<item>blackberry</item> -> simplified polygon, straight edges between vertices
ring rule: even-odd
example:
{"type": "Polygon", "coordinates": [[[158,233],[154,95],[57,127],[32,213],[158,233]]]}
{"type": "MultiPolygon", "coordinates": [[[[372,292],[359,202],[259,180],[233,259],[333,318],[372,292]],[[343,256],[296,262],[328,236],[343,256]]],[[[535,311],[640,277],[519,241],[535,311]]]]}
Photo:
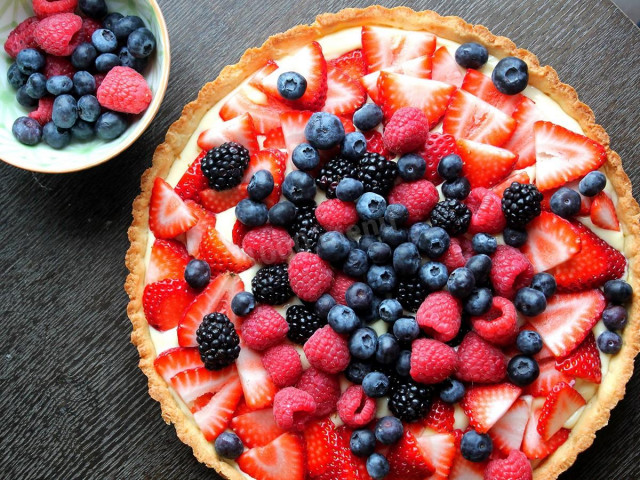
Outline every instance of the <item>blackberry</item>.
{"type": "Polygon", "coordinates": [[[414,422],[423,418],[427,415],[430,407],[433,394],[433,388],[429,386],[415,382],[409,377],[396,376],[392,379],[388,401],[388,406],[391,412],[402,421],[407,422],[414,422]]]}
{"type": "Polygon", "coordinates": [[[304,305],[292,305],[286,309],[286,320],[289,325],[289,330],[286,336],[293,342],[303,345],[313,334],[318,329],[326,325],[326,321],[324,321],[315,313],[311,307],[304,305]]]}
{"type": "Polygon", "coordinates": [[[418,277],[410,277],[408,278],[400,278],[400,279],[396,288],[395,297],[405,309],[412,312],[416,312],[430,291],[420,280],[418,277]]]}
{"type": "Polygon", "coordinates": [[[521,184],[514,181],[509,187],[504,190],[502,201],[502,210],[506,219],[508,226],[517,229],[521,229],[527,224],[541,213],[541,203],[543,196],[534,184],[521,184]]]}
{"type": "Polygon", "coordinates": [[[203,173],[208,180],[211,188],[220,191],[230,189],[240,184],[246,169],[247,169],[250,157],[248,150],[244,147],[234,142],[227,142],[208,151],[201,162],[201,168],[203,173]]]}
{"type": "Polygon", "coordinates": [[[373,192],[385,196],[390,192],[399,173],[397,163],[392,161],[387,160],[384,156],[377,153],[368,152],[358,160],[356,178],[363,183],[365,192],[373,192]]]}
{"type": "Polygon", "coordinates": [[[354,162],[346,158],[338,156],[329,161],[321,167],[320,171],[316,179],[316,183],[318,188],[326,192],[326,197],[331,199],[336,197],[336,189],[339,182],[344,178],[355,178],[356,172],[356,166],[354,162]]]}
{"type": "Polygon", "coordinates": [[[467,206],[455,199],[450,199],[437,203],[431,213],[431,218],[432,226],[437,226],[446,230],[449,235],[454,236],[464,234],[468,229],[471,218],[471,212],[467,206]]]}
{"type": "Polygon", "coordinates": [[[294,241],[294,248],[296,252],[306,251],[311,252],[315,251],[319,238],[325,231],[319,224],[315,215],[316,203],[312,201],[310,202],[297,205],[297,214],[292,224],[287,228],[294,241]]]}
{"type": "Polygon", "coordinates": [[[252,287],[252,292],[256,301],[271,305],[280,305],[285,303],[294,295],[289,283],[287,264],[277,264],[260,268],[257,272],[251,283],[252,287]]]}
{"type": "Polygon", "coordinates": [[[196,335],[200,356],[206,368],[210,370],[219,370],[230,365],[238,358],[240,351],[239,338],[233,324],[225,314],[216,312],[206,315],[197,330],[196,335]]]}

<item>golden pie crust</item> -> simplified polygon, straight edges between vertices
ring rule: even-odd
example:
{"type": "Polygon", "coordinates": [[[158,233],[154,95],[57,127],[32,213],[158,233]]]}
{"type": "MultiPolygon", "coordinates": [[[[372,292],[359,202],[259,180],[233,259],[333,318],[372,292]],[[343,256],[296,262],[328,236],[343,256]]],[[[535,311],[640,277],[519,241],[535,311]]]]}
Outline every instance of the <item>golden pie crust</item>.
{"type": "Polygon", "coordinates": [[[629,280],[633,287],[634,297],[629,316],[630,320],[623,334],[623,346],[620,352],[611,358],[608,372],[565,443],[534,470],[534,479],[554,479],[573,464],[578,454],[591,446],[598,429],[607,424],[611,410],[624,395],[626,384],[633,372],[634,359],[640,347],[640,264],[637,259],[640,228],[638,221],[640,209],[632,196],[631,182],[623,170],[620,157],[609,148],[609,137],[603,128],[596,123],[592,110],[578,99],[576,91],[570,86],[561,82],[555,70],[549,66],[541,66],[536,56],[526,50],[520,49],[508,38],[493,35],[485,26],[469,24],[457,17],[443,17],[432,11],[417,12],[405,7],[389,9],[379,6],[372,6],[365,9],[346,9],[334,14],[321,14],[312,25],[301,25],[271,37],[259,48],[248,49],[237,64],[225,67],[217,78],[203,87],[196,100],[185,106],[181,116],[170,128],[163,143],[156,148],[151,167],[142,176],[140,194],[133,203],[133,221],[128,233],[131,244],[126,256],[126,263],[129,273],[124,287],[130,299],[127,311],[133,326],[132,341],[137,347],[141,358],[139,366],[148,378],[149,395],[160,402],[164,421],[174,424],[179,438],[192,448],[196,458],[229,480],[244,479],[243,475],[234,466],[218,458],[212,443],[207,442],[188,412],[156,371],[153,364],[156,355],[142,307],[145,272],[144,258],[148,239],[148,209],[153,181],[157,176],[166,177],[174,161],[181,153],[203,117],[214,105],[268,60],[280,57],[319,38],[343,29],[367,24],[396,27],[406,30],[424,30],[459,43],[474,41],[483,44],[496,57],[517,56],[529,65],[529,83],[548,95],[579,123],[586,135],[605,146],[607,154],[606,173],[618,196],[617,212],[625,237],[625,254],[629,261],[629,280]]]}

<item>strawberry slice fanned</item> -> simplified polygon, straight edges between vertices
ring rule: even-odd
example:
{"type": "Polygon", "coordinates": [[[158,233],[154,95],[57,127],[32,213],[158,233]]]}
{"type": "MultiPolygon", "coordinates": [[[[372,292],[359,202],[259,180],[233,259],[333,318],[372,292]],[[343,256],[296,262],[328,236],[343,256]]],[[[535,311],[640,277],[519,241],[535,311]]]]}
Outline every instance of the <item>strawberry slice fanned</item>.
{"type": "Polygon", "coordinates": [[[248,182],[244,182],[228,190],[219,191],[209,188],[206,189],[199,192],[200,203],[208,210],[214,214],[222,212],[237,205],[237,203],[246,198],[248,198],[248,194],[247,190],[248,182]]]}
{"type": "Polygon", "coordinates": [[[177,326],[183,315],[195,298],[195,293],[183,279],[166,279],[164,280],[147,284],[145,287],[143,295],[143,310],[148,324],[160,331],[165,331],[177,326]]]}
{"type": "Polygon", "coordinates": [[[335,426],[329,418],[309,422],[304,430],[303,434],[306,448],[307,470],[308,474],[313,478],[318,477],[328,471],[334,459],[338,438],[335,426]]]}
{"type": "Polygon", "coordinates": [[[210,393],[215,393],[221,390],[223,386],[233,379],[237,377],[236,368],[232,365],[221,370],[214,371],[204,367],[200,367],[182,371],[173,376],[170,381],[171,386],[179,395],[184,402],[189,405],[195,400],[205,394],[210,393]]]}
{"type": "Polygon", "coordinates": [[[188,200],[199,201],[199,192],[205,189],[209,188],[209,182],[202,172],[201,166],[201,162],[207,152],[206,151],[202,151],[185,172],[174,189],[179,196],[184,200],[188,200]]]}
{"type": "Polygon", "coordinates": [[[538,121],[542,120],[542,114],[533,101],[526,96],[520,96],[520,100],[512,114],[517,125],[512,135],[503,146],[503,147],[519,155],[516,169],[521,169],[535,164],[536,159],[535,152],[534,132],[533,125],[538,121]]]}
{"type": "Polygon", "coordinates": [[[216,216],[198,204],[189,200],[186,202],[198,218],[198,222],[190,229],[185,233],[186,245],[189,255],[199,258],[199,250],[201,241],[204,235],[210,228],[214,228],[216,224],[216,216]]]}
{"type": "Polygon", "coordinates": [[[459,139],[457,142],[459,154],[463,160],[463,174],[470,182],[471,188],[482,187],[489,188],[501,181],[511,172],[518,156],[507,150],[490,145],[463,139],[459,139]]]}
{"type": "Polygon", "coordinates": [[[265,137],[263,144],[264,148],[268,148],[285,149],[286,145],[281,127],[277,127],[266,132],[265,137]]]}
{"type": "Polygon", "coordinates": [[[238,379],[235,378],[230,381],[210,399],[208,403],[193,414],[194,419],[207,441],[214,441],[227,427],[237,405],[242,397],[242,390],[238,379]]]}
{"type": "Polygon", "coordinates": [[[362,51],[370,73],[392,66],[402,64],[408,60],[426,55],[432,55],[436,46],[436,37],[432,33],[413,31],[409,31],[386,27],[372,26],[364,26],[361,31],[362,51]]]}
{"type": "Polygon", "coordinates": [[[381,101],[379,94],[378,87],[378,80],[380,75],[380,71],[369,73],[358,80],[374,103],[380,105],[381,101]]]}
{"type": "Polygon", "coordinates": [[[313,113],[309,111],[292,111],[281,114],[280,119],[285,144],[290,160],[293,150],[300,144],[306,142],[306,137],[304,133],[305,127],[313,113]]]}
{"type": "Polygon", "coordinates": [[[248,167],[243,178],[243,182],[249,183],[254,174],[260,170],[267,170],[272,174],[274,181],[274,187],[272,193],[263,201],[269,209],[278,202],[280,198],[282,184],[284,180],[286,169],[286,155],[278,149],[264,149],[253,154],[250,159],[248,167]]]}
{"type": "Polygon", "coordinates": [[[350,76],[353,80],[357,80],[364,76],[369,72],[361,49],[357,49],[346,53],[335,59],[328,61],[327,64],[328,69],[337,68],[350,76]]]}
{"type": "Polygon", "coordinates": [[[445,46],[440,47],[434,52],[432,60],[432,73],[431,78],[457,87],[461,87],[464,80],[465,70],[459,66],[455,60],[448,51],[445,46]]]}
{"type": "Polygon", "coordinates": [[[556,192],[561,188],[565,187],[573,190],[578,192],[580,196],[581,200],[580,209],[576,216],[588,216],[590,213],[592,201],[592,197],[587,197],[579,193],[579,180],[575,180],[560,187],[556,188],[542,192],[543,198],[541,205],[542,210],[551,211],[550,201],[552,196],[556,192]]]}
{"type": "Polygon", "coordinates": [[[539,272],[546,271],[568,260],[581,250],[581,243],[579,231],[568,221],[550,212],[542,212],[539,216],[533,219],[527,226],[528,239],[521,249],[533,265],[534,271],[539,272]]]}
{"type": "Polygon", "coordinates": [[[543,397],[549,394],[555,385],[561,382],[570,383],[574,378],[567,373],[562,372],[557,369],[555,357],[539,362],[540,373],[536,380],[524,389],[525,393],[538,397],[543,397]]]}
{"type": "MultiPolygon", "coordinates": [[[[582,343],[567,357],[557,359],[555,362],[555,368],[558,372],[599,384],[602,378],[601,367],[601,361],[599,351],[597,348],[594,334],[590,332],[582,343]]],[[[566,380],[567,384],[570,381],[566,380]]]]}
{"type": "Polygon", "coordinates": [[[488,462],[472,462],[464,458],[458,449],[456,449],[456,454],[447,480],[484,480],[484,471],[488,462]]]}
{"type": "Polygon", "coordinates": [[[365,103],[367,98],[367,93],[358,80],[355,80],[346,73],[334,66],[329,66],[327,74],[327,95],[322,111],[338,115],[351,115],[365,103]]]}
{"type": "Polygon", "coordinates": [[[155,239],[151,251],[149,263],[147,267],[145,279],[146,284],[152,283],[167,279],[183,279],[184,275],[184,270],[190,259],[189,254],[182,243],[172,240],[155,239]]]}
{"type": "Polygon", "coordinates": [[[222,106],[220,110],[220,116],[223,120],[227,121],[247,113],[251,115],[256,133],[261,134],[265,134],[269,131],[280,126],[279,119],[280,112],[291,110],[291,107],[276,99],[268,96],[259,90],[249,85],[247,85],[229,98],[222,106]]]}
{"type": "Polygon", "coordinates": [[[431,434],[428,429],[416,438],[416,439],[423,453],[431,465],[435,468],[435,472],[432,476],[428,477],[431,480],[447,480],[454,460],[456,449],[456,444],[454,435],[450,433],[445,433],[431,434]]]}
{"type": "Polygon", "coordinates": [[[461,88],[466,91],[492,105],[500,110],[507,115],[511,116],[519,103],[524,96],[520,94],[512,95],[506,95],[497,90],[490,77],[485,75],[478,71],[473,69],[468,69],[463,80],[461,88]]]}
{"type": "Polygon", "coordinates": [[[500,384],[483,386],[477,386],[469,388],[461,401],[461,405],[465,413],[469,417],[470,423],[478,432],[485,433],[489,431],[511,407],[520,395],[521,389],[509,383],[504,383],[500,384]]]}
{"type": "Polygon", "coordinates": [[[528,395],[517,399],[509,409],[494,425],[488,432],[496,448],[502,453],[506,455],[512,450],[519,450],[524,436],[526,426],[530,415],[531,399],[528,395]]]}
{"type": "Polygon", "coordinates": [[[217,229],[213,228],[209,228],[203,235],[199,248],[199,252],[200,258],[206,261],[211,268],[212,275],[227,272],[239,273],[244,271],[251,267],[254,263],[252,259],[239,247],[232,242],[223,237],[217,229]]]}
{"type": "Polygon", "coordinates": [[[236,364],[242,385],[244,393],[245,400],[248,406],[253,409],[259,409],[268,407],[273,404],[273,399],[277,390],[263,366],[261,355],[251,349],[245,345],[241,344],[241,349],[240,354],[236,361],[236,364]]]}
{"type": "Polygon", "coordinates": [[[425,55],[407,61],[400,65],[400,69],[403,74],[420,78],[431,79],[432,75],[433,57],[429,55],[425,55]]]}
{"type": "Polygon", "coordinates": [[[159,177],[157,177],[154,182],[153,188],[151,194],[149,209],[149,226],[154,235],[158,238],[169,239],[173,238],[180,234],[185,232],[197,222],[197,218],[191,211],[181,198],[166,181],[159,177]]]}
{"type": "Polygon", "coordinates": [[[248,112],[234,118],[218,124],[213,128],[202,131],[199,136],[197,142],[198,146],[204,150],[209,150],[222,144],[228,142],[234,142],[246,147],[250,154],[259,150],[259,146],[257,138],[257,133],[251,116],[248,112]]]}
{"type": "Polygon", "coordinates": [[[435,472],[435,468],[431,462],[431,459],[424,453],[414,435],[409,430],[405,430],[403,437],[392,447],[387,456],[390,467],[390,471],[389,480],[422,480],[431,475],[435,472]]]}
{"type": "Polygon", "coordinates": [[[242,471],[254,478],[262,480],[305,480],[305,467],[304,448],[300,437],[291,433],[285,433],[265,446],[253,448],[242,454],[237,460],[238,465],[242,471]]]}
{"type": "Polygon", "coordinates": [[[167,382],[177,374],[183,371],[204,367],[198,349],[194,347],[192,348],[176,347],[165,351],[159,354],[154,361],[154,366],[159,375],[167,382]]]}
{"type": "Polygon", "coordinates": [[[535,460],[545,458],[555,451],[561,445],[567,440],[570,430],[562,428],[546,442],[538,432],[538,428],[539,418],[542,412],[542,408],[532,410],[526,429],[521,449],[529,459],[535,460]]]}
{"type": "Polygon", "coordinates": [[[248,448],[261,447],[271,442],[284,433],[286,432],[276,425],[272,408],[268,408],[259,410],[248,412],[233,418],[230,425],[233,430],[248,448]]]}
{"type": "Polygon", "coordinates": [[[538,432],[546,442],[561,429],[565,423],[575,412],[586,404],[585,399],[573,388],[568,384],[563,382],[556,385],[548,395],[542,408],[537,427],[538,432]]]}
{"type": "Polygon", "coordinates": [[[505,190],[515,182],[523,184],[531,184],[531,179],[528,173],[524,170],[518,170],[520,171],[515,171],[504,180],[490,189],[501,198],[502,198],[505,190]]]}
{"type": "Polygon", "coordinates": [[[614,204],[609,196],[606,192],[602,191],[592,199],[590,211],[590,217],[592,222],[598,227],[613,231],[618,231],[620,227],[614,204]]]}

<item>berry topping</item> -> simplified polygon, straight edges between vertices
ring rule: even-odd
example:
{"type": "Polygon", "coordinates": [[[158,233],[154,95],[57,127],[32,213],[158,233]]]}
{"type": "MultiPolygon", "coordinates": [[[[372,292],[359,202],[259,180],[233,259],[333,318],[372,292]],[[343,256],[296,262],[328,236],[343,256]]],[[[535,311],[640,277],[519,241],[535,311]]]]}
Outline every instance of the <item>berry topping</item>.
{"type": "Polygon", "coordinates": [[[567,357],[557,359],[555,363],[555,369],[560,372],[595,383],[600,383],[602,378],[601,367],[601,361],[594,335],[590,332],[583,342],[567,357]]]}
{"type": "Polygon", "coordinates": [[[146,320],[150,325],[159,330],[164,331],[176,327],[180,321],[187,308],[195,298],[194,292],[189,287],[185,281],[175,278],[167,278],[146,285],[143,296],[143,308],[146,320]]]}
{"type": "Polygon", "coordinates": [[[311,367],[304,371],[296,386],[297,388],[310,394],[314,399],[317,406],[315,414],[318,418],[336,411],[336,405],[341,393],[339,381],[337,376],[328,374],[313,367],[311,367]]]}
{"type": "Polygon", "coordinates": [[[233,142],[228,142],[209,150],[201,162],[201,168],[203,173],[208,180],[211,188],[218,191],[227,190],[239,185],[249,164],[249,151],[241,145],[233,142]]]}
{"type": "Polygon", "coordinates": [[[458,300],[449,293],[443,291],[429,294],[418,310],[416,319],[421,328],[429,335],[442,342],[447,342],[453,339],[457,334],[460,328],[462,309],[458,300]]]}
{"type": "Polygon", "coordinates": [[[537,429],[542,438],[547,441],[562,428],[566,421],[580,408],[586,405],[586,401],[576,390],[566,383],[562,382],[555,385],[547,397],[542,408],[538,422],[537,429]]]}
{"type": "Polygon", "coordinates": [[[458,357],[458,362],[456,376],[461,380],[469,382],[486,383],[494,383],[502,381],[506,374],[506,361],[502,352],[497,348],[488,343],[476,334],[472,332],[465,336],[457,351],[458,357]]]}
{"type": "Polygon", "coordinates": [[[271,305],[280,305],[286,303],[293,295],[289,281],[288,273],[286,264],[276,264],[259,269],[251,282],[253,294],[258,302],[265,303],[271,305]]]}
{"type": "Polygon", "coordinates": [[[426,180],[420,180],[410,183],[401,183],[394,187],[389,194],[388,198],[390,204],[401,204],[405,206],[409,213],[409,218],[408,223],[412,224],[426,219],[429,215],[438,201],[438,192],[432,183],[426,180]]]}
{"type": "Polygon", "coordinates": [[[436,340],[428,339],[419,339],[412,342],[411,365],[410,376],[418,382],[428,384],[433,384],[441,382],[451,375],[456,368],[457,357],[455,351],[447,345],[436,340]]]}
{"type": "Polygon", "coordinates": [[[389,409],[397,417],[406,422],[414,422],[425,417],[428,413],[431,402],[433,391],[431,386],[418,383],[409,377],[397,377],[392,380],[388,402],[389,409]]]}
{"type": "Polygon", "coordinates": [[[488,188],[498,183],[511,172],[517,159],[517,155],[507,150],[490,145],[464,139],[459,139],[457,143],[458,144],[459,154],[463,160],[463,174],[469,181],[472,188],[479,187],[483,187],[488,188]]]}
{"type": "Polygon", "coordinates": [[[466,205],[455,199],[451,199],[436,203],[431,213],[431,222],[434,227],[440,227],[447,231],[448,234],[454,236],[466,233],[469,227],[471,220],[471,211],[466,205]]]}
{"type": "Polygon", "coordinates": [[[488,463],[484,473],[484,478],[488,480],[532,480],[533,477],[531,464],[525,454],[520,451],[516,448],[511,451],[506,459],[494,459],[488,463]]]}
{"type": "Polygon", "coordinates": [[[241,331],[244,342],[251,348],[260,351],[265,350],[283,341],[287,334],[289,328],[288,324],[282,316],[272,306],[265,305],[258,306],[247,316],[242,324],[241,331]]]}
{"type": "Polygon", "coordinates": [[[204,317],[196,333],[199,351],[205,367],[211,370],[219,370],[235,362],[240,352],[239,338],[233,324],[225,314],[216,312],[208,314],[204,317]]]}
{"type": "Polygon", "coordinates": [[[311,336],[314,332],[326,324],[326,320],[323,321],[319,316],[308,307],[304,305],[293,305],[287,308],[286,315],[286,320],[289,325],[289,330],[287,335],[290,340],[301,345],[305,343],[311,336]]]}
{"type": "Polygon", "coordinates": [[[223,237],[215,228],[209,228],[203,235],[199,248],[199,255],[210,265],[212,273],[216,274],[228,271],[229,272],[239,273],[245,271],[253,265],[253,260],[239,247],[223,237]]]}
{"type": "Polygon", "coordinates": [[[498,246],[496,253],[492,256],[491,280],[497,294],[511,300],[517,291],[521,288],[529,285],[533,275],[533,268],[530,262],[521,252],[514,248],[509,246],[498,246]]]}
{"type": "Polygon", "coordinates": [[[310,394],[304,391],[294,387],[286,387],[275,394],[273,408],[273,413],[275,420],[277,426],[284,430],[303,430],[305,424],[315,412],[316,408],[316,402],[310,394]]]}
{"type": "Polygon", "coordinates": [[[74,42],[74,36],[82,29],[82,18],[72,13],[58,13],[40,20],[37,24],[33,32],[34,38],[39,47],[47,53],[52,55],[65,57],[71,55],[75,47],[74,42]]]}
{"type": "Polygon", "coordinates": [[[508,383],[486,386],[475,386],[470,388],[466,393],[461,403],[462,407],[469,418],[471,426],[479,433],[485,433],[491,429],[496,423],[511,407],[520,395],[521,389],[508,383]]]}
{"type": "Polygon", "coordinates": [[[514,57],[505,57],[497,63],[492,73],[492,80],[497,90],[506,95],[514,95],[524,90],[527,86],[529,77],[527,64],[521,59],[514,57]]]}
{"type": "Polygon", "coordinates": [[[244,237],[242,241],[242,247],[248,255],[258,262],[266,264],[282,263],[286,261],[291,253],[294,245],[293,241],[286,231],[282,229],[269,226],[265,226],[250,230],[244,237]]]}
{"type": "Polygon", "coordinates": [[[240,469],[252,477],[264,480],[305,480],[305,470],[304,447],[299,436],[289,433],[285,433],[267,445],[251,449],[242,454],[237,460],[240,469]]]}
{"type": "Polygon", "coordinates": [[[315,301],[324,293],[328,291],[333,281],[333,272],[327,263],[322,260],[318,255],[306,252],[300,252],[293,257],[288,267],[289,282],[294,293],[301,299],[305,301],[315,301]]]}
{"type": "Polygon", "coordinates": [[[327,231],[337,231],[344,233],[358,221],[358,215],[354,204],[345,202],[337,199],[330,199],[320,203],[316,209],[315,214],[319,224],[327,231]]]}
{"type": "Polygon", "coordinates": [[[487,341],[496,345],[505,346],[512,344],[517,336],[518,329],[516,311],[515,305],[504,297],[494,296],[492,300],[490,309],[485,314],[471,318],[471,323],[475,332],[487,341]]]}
{"type": "Polygon", "coordinates": [[[321,371],[331,374],[335,374],[345,370],[350,360],[350,356],[347,341],[327,325],[317,330],[307,341],[304,345],[304,352],[310,364],[321,371]]]}
{"type": "Polygon", "coordinates": [[[381,195],[387,195],[394,186],[395,180],[398,175],[398,167],[396,162],[389,161],[383,156],[377,153],[367,152],[363,157],[358,160],[355,175],[358,180],[362,182],[365,192],[372,192],[381,195]]]}
{"type": "Polygon", "coordinates": [[[337,403],[337,411],[340,418],[347,425],[352,428],[357,428],[365,426],[375,418],[376,410],[376,403],[374,399],[367,396],[364,392],[362,387],[358,385],[351,385],[341,396],[337,403]]]}
{"type": "Polygon", "coordinates": [[[262,359],[263,364],[271,379],[276,386],[280,388],[294,385],[299,379],[303,371],[302,366],[298,352],[292,346],[284,344],[273,347],[266,351],[262,359]]]}
{"type": "Polygon", "coordinates": [[[234,459],[240,456],[244,450],[244,445],[238,436],[232,432],[223,432],[215,439],[214,446],[215,450],[218,455],[224,458],[234,459]]]}
{"type": "Polygon", "coordinates": [[[429,131],[429,126],[427,118],[424,113],[420,109],[413,107],[404,107],[397,110],[393,115],[385,127],[383,137],[384,145],[391,153],[402,154],[414,151],[420,149],[425,143],[428,137],[429,131]]]}
{"type": "Polygon", "coordinates": [[[172,238],[186,231],[197,223],[197,218],[183,201],[165,181],[158,176],[155,180],[151,195],[149,210],[149,227],[157,238],[172,238]]]}

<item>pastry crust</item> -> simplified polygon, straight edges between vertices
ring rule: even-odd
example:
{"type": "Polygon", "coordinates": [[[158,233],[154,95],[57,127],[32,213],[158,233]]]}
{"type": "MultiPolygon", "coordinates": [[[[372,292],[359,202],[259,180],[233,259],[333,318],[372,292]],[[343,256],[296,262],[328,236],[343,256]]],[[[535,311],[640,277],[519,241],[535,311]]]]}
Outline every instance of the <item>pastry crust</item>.
{"type": "Polygon", "coordinates": [[[180,400],[176,398],[154,368],[155,350],[142,309],[145,269],[144,259],[148,238],[148,208],[153,181],[156,176],[166,177],[173,162],[181,153],[203,117],[214,105],[269,59],[279,57],[325,35],[350,27],[368,24],[397,27],[407,30],[426,30],[446,39],[462,43],[472,41],[484,44],[495,57],[517,56],[529,65],[529,83],[548,95],[578,122],[586,135],[604,145],[607,153],[606,173],[618,196],[617,211],[625,237],[625,254],[629,261],[629,282],[633,285],[634,297],[629,316],[630,320],[623,334],[623,346],[620,352],[610,360],[609,369],[595,395],[589,402],[566,442],[534,470],[534,479],[554,479],[573,464],[578,454],[591,445],[598,429],[607,424],[611,410],[624,395],[626,384],[633,372],[634,359],[640,347],[640,266],[638,260],[640,226],[638,222],[640,209],[632,196],[631,182],[623,170],[620,157],[609,148],[609,137],[603,128],[596,123],[592,110],[578,99],[576,91],[570,86],[561,82],[554,68],[540,65],[536,56],[526,50],[520,49],[508,38],[493,35],[485,26],[469,24],[457,17],[443,17],[432,11],[417,12],[405,7],[389,9],[379,6],[372,6],[365,9],[346,9],[334,14],[321,14],[312,25],[302,25],[271,37],[259,48],[248,49],[237,64],[225,67],[217,78],[203,87],[196,100],[185,106],[181,116],[170,128],[163,143],[155,151],[152,165],[142,176],[141,193],[133,203],[133,221],[128,233],[131,245],[125,258],[129,273],[124,287],[130,299],[127,311],[133,326],[132,341],[137,347],[141,358],[139,366],[148,378],[149,395],[160,402],[164,421],[174,424],[179,438],[192,448],[196,458],[229,480],[244,479],[243,475],[232,465],[219,459],[211,443],[206,441],[180,400]]]}

